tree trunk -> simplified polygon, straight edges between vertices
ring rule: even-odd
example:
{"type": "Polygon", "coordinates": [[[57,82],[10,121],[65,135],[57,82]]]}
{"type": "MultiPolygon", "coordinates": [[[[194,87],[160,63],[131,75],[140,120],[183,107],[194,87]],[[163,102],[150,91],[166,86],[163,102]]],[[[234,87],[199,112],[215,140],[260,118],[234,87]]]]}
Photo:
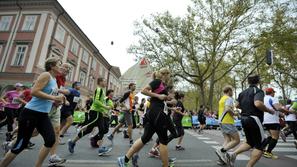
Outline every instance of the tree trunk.
{"type": "MultiPolygon", "coordinates": [[[[205,99],[205,93],[204,84],[202,83],[198,85],[199,90],[200,88],[201,97],[200,95],[202,104],[200,102],[200,105],[205,105],[206,104],[205,99]]],[[[199,92],[198,93],[199,95],[199,92]]]]}
{"type": "Polygon", "coordinates": [[[210,81],[209,94],[209,98],[208,102],[210,110],[211,111],[213,111],[213,96],[214,92],[215,78],[215,70],[213,70],[210,81]]]}

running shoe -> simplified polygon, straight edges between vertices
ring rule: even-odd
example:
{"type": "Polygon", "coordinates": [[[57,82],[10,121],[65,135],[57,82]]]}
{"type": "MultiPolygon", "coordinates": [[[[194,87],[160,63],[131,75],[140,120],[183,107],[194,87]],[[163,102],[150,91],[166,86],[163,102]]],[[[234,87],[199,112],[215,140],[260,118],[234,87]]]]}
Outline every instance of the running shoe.
{"type": "Polygon", "coordinates": [[[215,152],[216,154],[219,158],[221,160],[225,163],[227,163],[226,152],[225,153],[221,151],[222,147],[221,147],[217,149],[216,150],[215,152]]]}
{"type": "Polygon", "coordinates": [[[66,162],[66,159],[62,158],[57,155],[56,155],[52,157],[50,157],[49,161],[49,165],[58,165],[62,164],[66,162]]]}
{"type": "Polygon", "coordinates": [[[220,159],[216,161],[216,164],[220,166],[223,166],[227,164],[222,160],[220,159]]]}
{"type": "Polygon", "coordinates": [[[236,154],[234,153],[229,153],[231,152],[227,153],[229,152],[226,153],[227,164],[228,166],[233,167],[234,167],[234,165],[236,158],[236,154]]]}
{"type": "Polygon", "coordinates": [[[274,153],[270,153],[266,151],[263,153],[263,155],[265,158],[274,159],[278,159],[278,156],[273,154],[274,153]]]}
{"type": "Polygon", "coordinates": [[[136,154],[132,156],[132,166],[135,167],[139,167],[138,162],[139,156],[140,155],[136,154]]]}
{"type": "Polygon", "coordinates": [[[286,141],[286,136],[284,132],[285,131],[280,131],[280,136],[285,143],[286,141]]]}
{"type": "Polygon", "coordinates": [[[169,163],[175,163],[176,162],[176,158],[174,157],[169,157],[168,160],[169,158],[169,163]]]}
{"type": "Polygon", "coordinates": [[[175,147],[177,151],[185,150],[185,148],[181,146],[177,146],[175,147]]]}
{"type": "Polygon", "coordinates": [[[117,160],[119,167],[128,167],[128,163],[125,163],[125,156],[118,157],[118,160],[117,160]]]}
{"type": "Polygon", "coordinates": [[[30,141],[29,142],[27,146],[27,149],[33,149],[35,145],[35,144],[30,141]]]}
{"type": "Polygon", "coordinates": [[[97,139],[96,141],[94,137],[93,137],[91,138],[90,139],[90,144],[92,148],[99,148],[99,145],[97,143],[97,139]]]}
{"type": "Polygon", "coordinates": [[[101,156],[104,154],[109,153],[112,149],[112,147],[108,147],[102,146],[104,147],[99,147],[98,151],[98,155],[101,156]]]}
{"type": "Polygon", "coordinates": [[[160,155],[157,149],[151,149],[149,153],[149,156],[152,157],[159,158],[160,155]]]}
{"type": "Polygon", "coordinates": [[[74,153],[74,150],[75,144],[70,138],[68,141],[68,149],[70,153],[74,153]]]}

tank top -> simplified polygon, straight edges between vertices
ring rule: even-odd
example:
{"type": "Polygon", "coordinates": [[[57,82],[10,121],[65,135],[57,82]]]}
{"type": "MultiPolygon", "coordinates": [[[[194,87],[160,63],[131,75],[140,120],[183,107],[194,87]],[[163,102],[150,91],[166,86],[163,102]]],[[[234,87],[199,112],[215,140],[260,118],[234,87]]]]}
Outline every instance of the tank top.
{"type": "MultiPolygon", "coordinates": [[[[45,113],[49,113],[52,107],[54,101],[46,99],[44,99],[33,96],[31,100],[26,104],[25,108],[39,112],[45,113]]],[[[56,81],[56,79],[54,79],[51,75],[51,77],[48,83],[47,84],[41,91],[47,94],[57,96],[58,94],[58,89],[56,81]]]]}
{"type": "Polygon", "coordinates": [[[226,102],[228,99],[231,104],[232,98],[230,97],[225,95],[220,99],[219,104],[219,110],[218,115],[220,120],[222,124],[234,124],[234,119],[233,117],[230,113],[226,112],[228,113],[224,113],[225,111],[226,106],[226,102]],[[223,115],[224,114],[226,115],[223,115]]]}

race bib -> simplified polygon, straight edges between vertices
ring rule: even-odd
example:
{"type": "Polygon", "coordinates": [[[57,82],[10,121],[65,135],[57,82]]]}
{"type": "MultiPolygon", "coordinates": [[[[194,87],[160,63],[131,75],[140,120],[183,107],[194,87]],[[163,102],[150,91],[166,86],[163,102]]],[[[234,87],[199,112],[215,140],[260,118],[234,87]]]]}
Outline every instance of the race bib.
{"type": "Polygon", "coordinates": [[[80,97],[76,97],[76,95],[73,99],[74,104],[75,103],[78,103],[80,99],[80,97]]]}
{"type": "Polygon", "coordinates": [[[56,88],[52,88],[50,95],[57,96],[58,96],[58,89],[56,88]]]}
{"type": "Polygon", "coordinates": [[[12,104],[19,104],[20,102],[18,98],[19,97],[14,97],[12,101],[12,104]]]}

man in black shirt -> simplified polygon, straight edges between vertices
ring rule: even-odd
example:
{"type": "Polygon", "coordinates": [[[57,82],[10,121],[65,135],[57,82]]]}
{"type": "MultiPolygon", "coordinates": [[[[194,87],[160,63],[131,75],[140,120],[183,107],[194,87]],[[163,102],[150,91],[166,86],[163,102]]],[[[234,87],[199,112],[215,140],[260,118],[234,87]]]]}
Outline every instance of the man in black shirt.
{"type": "Polygon", "coordinates": [[[254,148],[251,153],[251,157],[246,166],[251,167],[255,165],[257,161],[261,158],[264,148],[266,144],[265,139],[264,132],[262,124],[263,120],[264,112],[272,113],[273,115],[274,111],[269,109],[265,106],[263,102],[264,98],[264,92],[256,86],[260,83],[260,79],[259,75],[255,75],[253,74],[248,77],[249,88],[240,93],[238,99],[238,107],[242,110],[241,114],[242,118],[241,122],[246,136],[246,142],[241,144],[233,153],[226,153],[227,162],[229,166],[233,166],[237,155],[243,152],[247,151],[252,148],[254,148]]]}

